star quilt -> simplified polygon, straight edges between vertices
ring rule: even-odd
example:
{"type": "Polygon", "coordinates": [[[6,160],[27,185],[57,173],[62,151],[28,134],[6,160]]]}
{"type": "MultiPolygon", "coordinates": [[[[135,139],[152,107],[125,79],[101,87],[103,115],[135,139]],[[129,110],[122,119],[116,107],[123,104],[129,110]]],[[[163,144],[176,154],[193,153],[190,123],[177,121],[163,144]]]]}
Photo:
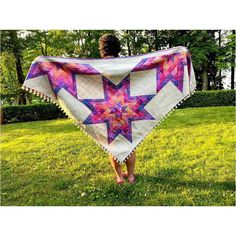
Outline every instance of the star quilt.
{"type": "Polygon", "coordinates": [[[181,46],[172,48],[135,56],[99,59],[67,58],[39,56],[33,61],[22,89],[33,93],[45,99],[54,103],[64,111],[74,122],[79,127],[103,148],[115,158],[120,164],[124,162],[141,142],[150,132],[154,128],[171,112],[194,92],[196,88],[196,83],[192,64],[190,54],[187,48],[181,46]]]}

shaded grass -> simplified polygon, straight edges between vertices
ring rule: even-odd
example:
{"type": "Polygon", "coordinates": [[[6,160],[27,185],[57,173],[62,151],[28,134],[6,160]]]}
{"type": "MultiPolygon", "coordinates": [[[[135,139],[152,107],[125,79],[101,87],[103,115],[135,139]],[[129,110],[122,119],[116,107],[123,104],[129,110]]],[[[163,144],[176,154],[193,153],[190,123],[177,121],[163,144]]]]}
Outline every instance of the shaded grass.
{"type": "Polygon", "coordinates": [[[1,205],[8,205],[97,205],[101,206],[112,205],[159,205],[178,206],[187,205],[191,206],[234,205],[235,201],[235,159],[234,148],[235,142],[234,107],[213,107],[209,108],[199,108],[177,109],[157,128],[151,132],[138,148],[136,169],[138,182],[134,185],[125,184],[121,186],[116,185],[113,178],[113,173],[108,161],[107,154],[73,124],[70,120],[66,119],[9,124],[2,126],[1,147],[2,154],[1,167],[1,205]]]}

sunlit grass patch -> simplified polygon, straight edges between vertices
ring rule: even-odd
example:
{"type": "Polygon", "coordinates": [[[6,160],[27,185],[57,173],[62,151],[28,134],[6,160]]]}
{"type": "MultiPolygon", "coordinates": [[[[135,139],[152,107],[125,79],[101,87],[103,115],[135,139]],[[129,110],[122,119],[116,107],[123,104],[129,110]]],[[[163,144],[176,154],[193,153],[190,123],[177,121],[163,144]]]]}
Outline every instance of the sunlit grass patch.
{"type": "Polygon", "coordinates": [[[153,130],[137,149],[137,183],[133,185],[126,184],[119,186],[115,184],[112,171],[106,153],[71,122],[67,119],[9,124],[2,126],[1,145],[1,198],[1,205],[172,205],[234,205],[235,197],[235,162],[234,146],[235,142],[234,107],[210,107],[202,108],[176,109],[157,129],[153,130]]]}

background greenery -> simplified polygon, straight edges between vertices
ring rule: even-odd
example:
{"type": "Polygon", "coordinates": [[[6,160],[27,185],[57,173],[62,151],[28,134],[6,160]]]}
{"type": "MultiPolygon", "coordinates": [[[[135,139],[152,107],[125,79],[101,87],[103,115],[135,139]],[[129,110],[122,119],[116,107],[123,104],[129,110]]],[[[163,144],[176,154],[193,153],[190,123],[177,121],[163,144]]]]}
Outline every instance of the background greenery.
{"type": "Polygon", "coordinates": [[[228,88],[234,89],[235,65],[235,30],[16,30],[3,30],[1,33],[1,49],[0,66],[1,72],[0,76],[1,84],[1,95],[5,104],[24,104],[37,102],[41,98],[36,98],[31,94],[25,92],[21,88],[30,66],[34,58],[40,55],[57,56],[74,57],[99,58],[98,41],[99,37],[105,33],[112,33],[118,36],[121,42],[122,50],[121,55],[135,55],[181,45],[187,47],[190,51],[192,58],[197,81],[197,90],[223,90],[223,81],[227,73],[231,79],[231,83],[228,88]]]}

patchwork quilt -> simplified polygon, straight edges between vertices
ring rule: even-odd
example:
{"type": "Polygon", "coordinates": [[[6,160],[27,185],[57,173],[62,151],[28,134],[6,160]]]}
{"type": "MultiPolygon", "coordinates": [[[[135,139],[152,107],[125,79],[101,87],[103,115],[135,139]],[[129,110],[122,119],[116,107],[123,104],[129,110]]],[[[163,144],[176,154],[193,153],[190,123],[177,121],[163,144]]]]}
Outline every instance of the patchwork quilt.
{"type": "Polygon", "coordinates": [[[23,85],[22,89],[33,93],[49,101],[54,103],[66,113],[68,117],[105,150],[112,155],[121,164],[125,161],[141,142],[150,132],[155,127],[182,102],[193,94],[196,88],[196,82],[190,55],[187,48],[181,46],[172,48],[135,56],[99,59],[67,58],[39,56],[33,61],[23,85]]]}

